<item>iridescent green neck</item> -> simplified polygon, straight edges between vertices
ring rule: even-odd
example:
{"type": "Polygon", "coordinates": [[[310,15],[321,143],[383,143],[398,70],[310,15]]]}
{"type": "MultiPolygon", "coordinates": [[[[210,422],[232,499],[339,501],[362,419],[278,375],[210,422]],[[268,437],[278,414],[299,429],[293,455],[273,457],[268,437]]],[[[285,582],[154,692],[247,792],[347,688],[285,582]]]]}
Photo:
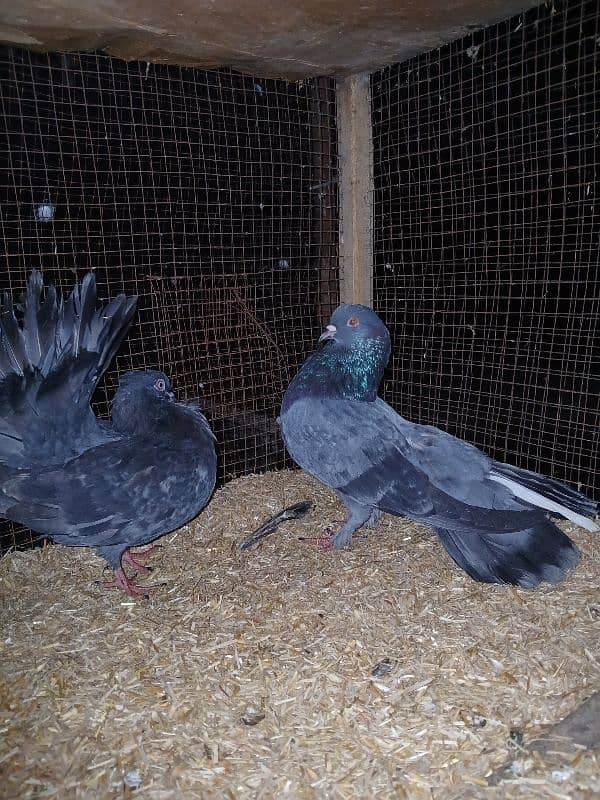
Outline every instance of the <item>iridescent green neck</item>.
{"type": "Polygon", "coordinates": [[[327,345],[321,350],[313,354],[305,363],[297,378],[300,390],[308,388],[313,392],[322,392],[329,395],[337,393],[345,398],[366,401],[375,400],[380,382],[389,356],[389,343],[381,338],[360,339],[349,348],[333,343],[327,345]]]}

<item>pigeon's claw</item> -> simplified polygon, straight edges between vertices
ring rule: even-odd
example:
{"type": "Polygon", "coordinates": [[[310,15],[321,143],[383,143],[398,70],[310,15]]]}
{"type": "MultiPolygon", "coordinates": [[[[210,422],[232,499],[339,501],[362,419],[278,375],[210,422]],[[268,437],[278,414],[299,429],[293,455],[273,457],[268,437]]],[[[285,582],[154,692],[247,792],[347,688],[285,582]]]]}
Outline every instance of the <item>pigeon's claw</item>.
{"type": "Polygon", "coordinates": [[[132,552],[129,548],[124,552],[121,559],[123,563],[127,564],[137,571],[144,573],[148,573],[153,571],[153,568],[149,566],[145,563],[146,558],[156,549],[156,546],[152,546],[142,551],[132,552]]]}
{"type": "Polygon", "coordinates": [[[143,596],[148,596],[149,592],[158,589],[162,585],[156,584],[154,585],[142,586],[129,579],[121,567],[114,571],[114,580],[110,581],[102,581],[97,583],[103,588],[110,589],[117,589],[123,592],[130,597],[143,596]]]}
{"type": "Polygon", "coordinates": [[[331,552],[335,549],[335,537],[337,529],[332,526],[326,528],[325,534],[320,536],[310,537],[300,537],[299,540],[306,543],[316,546],[320,549],[327,552],[331,552]]]}
{"type": "Polygon", "coordinates": [[[330,552],[334,550],[334,542],[333,544],[334,536],[331,534],[328,535],[315,537],[300,537],[300,541],[314,545],[315,545],[320,549],[324,551],[330,552]]]}
{"type": "MultiPolygon", "coordinates": [[[[352,543],[353,539],[352,533],[350,533],[343,527],[338,530],[331,528],[326,528],[326,535],[315,537],[300,537],[300,541],[307,542],[315,545],[324,551],[329,552],[349,547],[352,543]]],[[[366,537],[353,537],[358,540],[366,537]]]]}
{"type": "Polygon", "coordinates": [[[321,550],[325,550],[329,552],[333,551],[333,536],[301,536],[299,540],[301,542],[315,545],[321,550]]]}

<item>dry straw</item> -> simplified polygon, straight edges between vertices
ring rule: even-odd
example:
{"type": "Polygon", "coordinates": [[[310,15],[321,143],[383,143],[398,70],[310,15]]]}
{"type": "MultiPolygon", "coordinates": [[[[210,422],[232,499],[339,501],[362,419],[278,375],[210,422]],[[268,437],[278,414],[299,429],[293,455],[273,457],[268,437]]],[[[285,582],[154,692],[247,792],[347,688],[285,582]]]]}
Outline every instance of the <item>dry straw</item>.
{"type": "Polygon", "coordinates": [[[299,471],[244,477],[225,486],[195,523],[163,539],[152,579],[167,584],[148,599],[133,600],[95,587],[103,564],[91,551],[53,547],[10,554],[0,563],[2,698],[0,746],[1,798],[101,798],[138,797],[148,800],[203,798],[546,798],[589,798],[600,795],[598,752],[582,750],[547,761],[519,745],[551,723],[561,719],[600,686],[600,551],[597,537],[577,530],[574,535],[583,552],[582,563],[564,584],[531,592],[476,584],[458,570],[425,527],[389,517],[350,551],[329,555],[296,540],[321,532],[342,515],[335,496],[299,471]],[[305,498],[316,503],[309,517],[287,523],[257,548],[240,555],[235,544],[283,506],[305,498]],[[487,777],[508,761],[502,782],[487,787],[487,777]]]}

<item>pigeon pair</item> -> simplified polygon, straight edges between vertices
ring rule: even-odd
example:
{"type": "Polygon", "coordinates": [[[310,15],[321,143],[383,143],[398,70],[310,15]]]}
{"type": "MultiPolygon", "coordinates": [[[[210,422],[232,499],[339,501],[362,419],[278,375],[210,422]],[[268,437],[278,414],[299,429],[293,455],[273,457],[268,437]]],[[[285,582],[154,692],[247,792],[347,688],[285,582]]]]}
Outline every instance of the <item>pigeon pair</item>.
{"type": "MultiPolygon", "coordinates": [[[[97,420],[90,406],[91,397],[131,324],[137,299],[119,295],[98,310],[94,274],[89,272],[64,303],[49,286],[42,301],[42,274],[33,271],[22,306],[15,308],[7,296],[0,311],[0,514],[64,545],[94,547],[114,570],[114,580],[103,583],[133,596],[149,592],[124,573],[123,564],[144,572],[147,552],[131,552],[130,547],[145,545],[186,523],[200,512],[212,494],[217,476],[214,438],[207,421],[196,404],[176,402],[168,377],[157,371],[134,371],[123,374],[113,401],[111,422],[97,420]]],[[[390,352],[389,332],[374,312],[362,305],[344,305],[337,309],[320,340],[324,346],[310,357],[285,392],[280,421],[287,449],[300,466],[337,492],[350,513],[346,524],[324,544],[332,549],[348,546],[356,529],[376,523],[382,511],[431,524],[450,556],[475,580],[533,587],[541,581],[559,582],[579,558],[575,544],[548,518],[551,513],[594,531],[595,503],[560,482],[493,461],[476,448],[433,427],[412,424],[398,415],[376,395],[390,352]]]]}

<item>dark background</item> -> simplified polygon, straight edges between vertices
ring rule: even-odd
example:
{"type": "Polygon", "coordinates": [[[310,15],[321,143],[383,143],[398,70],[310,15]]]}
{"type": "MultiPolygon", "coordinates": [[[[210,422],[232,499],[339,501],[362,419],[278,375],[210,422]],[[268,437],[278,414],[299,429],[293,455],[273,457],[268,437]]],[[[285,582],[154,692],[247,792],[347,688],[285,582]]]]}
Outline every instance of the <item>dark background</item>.
{"type": "Polygon", "coordinates": [[[375,159],[375,306],[392,331],[394,354],[383,396],[410,420],[434,424],[477,445],[499,459],[581,485],[583,490],[600,500],[600,351],[597,332],[600,309],[600,206],[598,193],[600,6],[595,2],[552,2],[429,53],[373,74],[372,82],[375,159]]]}

